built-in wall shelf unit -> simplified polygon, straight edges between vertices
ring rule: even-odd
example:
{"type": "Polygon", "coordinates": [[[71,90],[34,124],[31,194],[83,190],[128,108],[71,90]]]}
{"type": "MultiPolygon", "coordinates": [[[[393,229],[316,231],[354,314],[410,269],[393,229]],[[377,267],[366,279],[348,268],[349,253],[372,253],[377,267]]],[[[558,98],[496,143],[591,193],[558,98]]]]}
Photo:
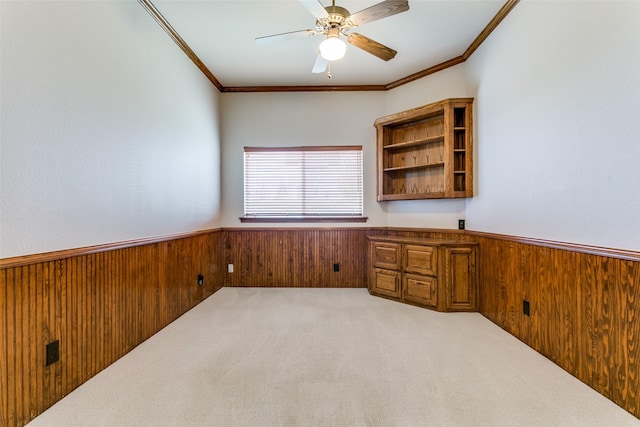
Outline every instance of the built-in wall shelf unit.
{"type": "Polygon", "coordinates": [[[473,157],[472,98],[451,98],[377,119],[374,124],[377,130],[377,201],[420,199],[451,198],[465,198],[473,196],[472,173],[473,157]]]}

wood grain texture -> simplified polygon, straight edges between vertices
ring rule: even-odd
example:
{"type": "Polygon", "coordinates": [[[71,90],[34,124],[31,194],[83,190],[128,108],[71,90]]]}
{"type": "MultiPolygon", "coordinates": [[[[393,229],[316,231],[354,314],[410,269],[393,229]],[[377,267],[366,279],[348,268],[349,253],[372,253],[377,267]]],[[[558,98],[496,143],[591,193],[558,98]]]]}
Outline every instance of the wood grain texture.
{"type": "Polygon", "coordinates": [[[22,426],[100,371],[112,363],[222,286],[221,231],[199,233],[191,237],[100,251],[0,269],[0,426],[22,426]],[[60,342],[60,361],[45,367],[45,345],[55,340],[60,342]],[[204,286],[197,286],[197,274],[204,274],[204,286]]]}
{"type": "MultiPolygon", "coordinates": [[[[516,238],[492,237],[475,233],[480,246],[479,269],[480,274],[479,311],[488,318],[635,416],[640,417],[640,377],[639,373],[640,341],[640,262],[624,259],[635,255],[625,250],[621,258],[592,254],[588,246],[581,251],[558,249],[556,242],[546,248],[539,240],[529,244],[516,238]],[[522,299],[530,301],[531,316],[523,315],[522,299]]],[[[611,250],[612,255],[621,251],[611,250]]]]}
{"type": "Polygon", "coordinates": [[[476,265],[477,243],[450,239],[446,237],[459,237],[460,233],[438,232],[434,233],[417,231],[414,236],[410,231],[405,231],[409,236],[379,234],[380,230],[373,230],[368,236],[370,251],[369,291],[373,295],[381,296],[416,305],[441,311],[477,311],[477,274],[476,265]],[[389,276],[395,275],[400,278],[401,288],[398,292],[391,292],[389,276]],[[394,249],[397,255],[393,256],[394,249]]]}
{"type": "Polygon", "coordinates": [[[450,230],[427,228],[414,228],[392,227],[377,227],[369,231],[369,235],[392,237],[400,237],[408,239],[443,240],[454,242],[475,242],[475,239],[469,235],[467,231],[454,229],[450,230]]]}
{"type": "Polygon", "coordinates": [[[392,227],[360,228],[223,229],[172,238],[161,238],[0,260],[0,426],[21,426],[222,286],[287,286],[364,287],[367,282],[367,235],[479,243],[476,265],[479,275],[479,312],[632,414],[640,417],[640,258],[639,252],[469,231],[392,227]],[[45,344],[59,338],[61,361],[45,367],[45,344]],[[531,316],[522,314],[522,299],[530,300],[531,316]],[[205,287],[195,286],[197,272],[205,275],[205,287]],[[237,273],[225,273],[228,262],[233,262],[237,273]],[[340,272],[333,273],[333,262],[340,262],[340,272]]]}
{"type": "Polygon", "coordinates": [[[226,273],[225,286],[268,287],[367,287],[367,256],[368,247],[366,239],[368,228],[362,228],[343,228],[321,229],[316,228],[290,229],[259,229],[255,228],[239,229],[225,229],[224,234],[224,255],[226,263],[234,264],[234,273],[226,273]],[[334,272],[333,267],[334,263],[340,263],[339,272],[334,272]]]}

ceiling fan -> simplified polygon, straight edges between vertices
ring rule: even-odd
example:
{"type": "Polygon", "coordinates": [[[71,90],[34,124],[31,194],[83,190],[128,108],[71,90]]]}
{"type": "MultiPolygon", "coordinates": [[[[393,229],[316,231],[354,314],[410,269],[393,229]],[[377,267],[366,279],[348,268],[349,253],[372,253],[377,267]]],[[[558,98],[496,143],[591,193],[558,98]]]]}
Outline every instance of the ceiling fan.
{"type": "MultiPolygon", "coordinates": [[[[304,36],[326,35],[325,39],[320,43],[318,55],[312,70],[313,73],[323,73],[330,66],[330,62],[340,59],[344,56],[346,49],[345,41],[381,59],[387,61],[395,57],[396,51],[369,38],[349,31],[364,24],[403,12],[409,9],[408,0],[386,0],[353,14],[346,9],[335,5],[335,0],[331,0],[333,5],[325,7],[317,0],[298,0],[316,19],[315,28],[271,35],[256,38],[255,42],[260,44],[268,42],[304,36]]],[[[332,78],[329,72],[327,77],[332,78]]]]}

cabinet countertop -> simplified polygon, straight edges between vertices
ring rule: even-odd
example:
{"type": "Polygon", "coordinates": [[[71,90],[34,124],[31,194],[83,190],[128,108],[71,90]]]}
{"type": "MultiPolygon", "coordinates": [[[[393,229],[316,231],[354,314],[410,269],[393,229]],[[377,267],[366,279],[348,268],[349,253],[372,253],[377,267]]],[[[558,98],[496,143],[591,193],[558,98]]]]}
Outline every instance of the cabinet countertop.
{"type": "Polygon", "coordinates": [[[471,242],[447,240],[443,239],[425,238],[414,237],[394,236],[390,236],[368,235],[367,238],[370,241],[381,242],[396,243],[411,244],[433,246],[459,246],[464,245],[473,246],[477,246],[478,242],[471,242]]]}

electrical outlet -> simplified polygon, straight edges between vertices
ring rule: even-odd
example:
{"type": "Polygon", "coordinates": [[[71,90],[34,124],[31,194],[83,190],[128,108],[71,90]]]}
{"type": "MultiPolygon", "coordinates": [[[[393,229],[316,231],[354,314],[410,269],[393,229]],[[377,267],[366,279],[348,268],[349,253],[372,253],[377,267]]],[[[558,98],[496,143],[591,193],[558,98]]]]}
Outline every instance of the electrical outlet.
{"type": "Polygon", "coordinates": [[[458,229],[461,230],[465,230],[465,219],[459,219],[458,222],[458,229]]]}
{"type": "Polygon", "coordinates": [[[333,266],[333,271],[335,272],[339,272],[340,270],[340,264],[338,263],[334,263],[333,266]]]}
{"type": "Polygon", "coordinates": [[[197,284],[200,286],[204,285],[204,276],[202,274],[198,274],[197,279],[197,284]]]}
{"type": "Polygon", "coordinates": [[[523,314],[527,316],[530,316],[530,302],[527,300],[523,300],[523,314]]]}
{"type": "Polygon", "coordinates": [[[59,359],[59,340],[56,340],[46,345],[46,366],[48,366],[58,361],[59,359]]]}
{"type": "Polygon", "coordinates": [[[227,265],[228,273],[233,273],[234,271],[234,265],[231,263],[227,265]]]}

